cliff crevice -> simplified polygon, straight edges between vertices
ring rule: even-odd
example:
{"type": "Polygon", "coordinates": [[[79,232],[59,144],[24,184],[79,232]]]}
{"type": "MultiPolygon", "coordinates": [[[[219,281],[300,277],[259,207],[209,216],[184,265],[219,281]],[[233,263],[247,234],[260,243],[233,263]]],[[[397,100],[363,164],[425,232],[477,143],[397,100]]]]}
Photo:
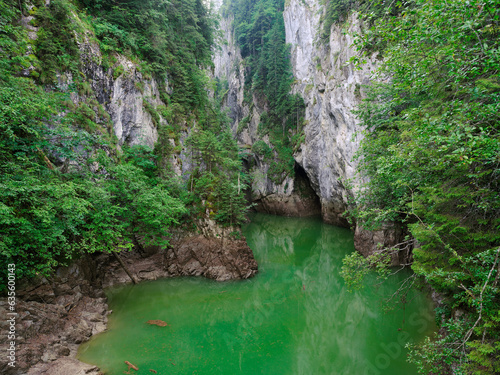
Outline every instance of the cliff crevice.
{"type": "MultiPolygon", "coordinates": [[[[300,178],[306,179],[312,190],[305,201],[296,197],[305,197],[298,192],[296,177],[287,176],[281,181],[277,182],[270,177],[270,160],[255,152],[257,145],[271,145],[269,138],[258,133],[262,114],[268,109],[255,96],[251,101],[245,100],[245,64],[236,40],[231,16],[223,19],[220,26],[226,41],[215,57],[215,75],[218,79],[227,81],[228,89],[224,104],[232,115],[232,130],[240,145],[252,151],[254,162],[251,166],[253,201],[257,203],[257,210],[277,214],[295,216],[318,213],[318,208],[309,203],[319,200],[319,210],[324,221],[339,226],[350,227],[344,215],[363,182],[357,173],[357,164],[354,158],[363,137],[363,130],[353,112],[365,97],[363,86],[370,83],[371,74],[377,67],[377,52],[373,54],[362,67],[355,67],[351,60],[359,55],[354,44],[354,36],[362,31],[362,22],[356,13],[352,12],[342,24],[332,24],[328,40],[320,40],[321,31],[323,27],[321,14],[325,11],[318,0],[291,0],[286,3],[283,15],[287,43],[290,47],[292,69],[295,80],[292,86],[292,94],[299,94],[304,99],[305,107],[304,125],[300,141],[293,154],[295,164],[303,173],[300,178]]],[[[358,225],[355,231],[357,249],[364,254],[370,254],[375,250],[379,239],[385,245],[391,246],[401,240],[396,232],[386,228],[370,233],[358,225]]]]}

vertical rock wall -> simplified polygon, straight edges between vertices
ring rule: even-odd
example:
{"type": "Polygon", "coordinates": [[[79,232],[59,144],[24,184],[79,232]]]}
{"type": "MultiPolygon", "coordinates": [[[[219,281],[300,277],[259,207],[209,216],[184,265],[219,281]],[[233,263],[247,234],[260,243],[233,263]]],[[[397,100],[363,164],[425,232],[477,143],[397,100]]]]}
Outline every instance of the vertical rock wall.
{"type": "MultiPolygon", "coordinates": [[[[107,131],[111,134],[117,147],[123,146],[144,145],[153,148],[158,139],[158,132],[159,126],[168,124],[166,120],[157,109],[166,105],[160,98],[160,89],[171,95],[172,90],[167,80],[160,82],[141,71],[140,65],[121,55],[115,55],[116,60],[112,67],[108,67],[103,62],[103,56],[99,46],[90,30],[83,30],[80,34],[75,35],[80,54],[80,71],[84,84],[85,89],[76,91],[72,89],[74,79],[69,71],[59,74],[59,87],[70,93],[71,100],[75,106],[88,105],[96,112],[95,122],[102,126],[101,132],[107,131]],[[102,106],[104,114],[97,109],[96,105],[102,106]]],[[[174,169],[179,176],[183,172],[182,155],[173,154],[172,161],[174,169]]],[[[171,138],[172,147],[180,146],[171,138]]],[[[179,137],[181,143],[186,134],[182,133],[179,137]]],[[[78,14],[73,14],[74,20],[79,20],[78,14]]]]}
{"type": "MultiPolygon", "coordinates": [[[[352,180],[355,187],[359,185],[355,175],[356,167],[353,157],[358,148],[361,137],[358,122],[351,111],[359,104],[363,96],[361,85],[368,83],[370,74],[375,66],[375,58],[367,63],[360,71],[347,61],[357,54],[352,45],[353,39],[352,35],[360,30],[360,22],[354,13],[343,26],[334,25],[328,41],[319,40],[318,36],[322,27],[320,19],[323,8],[318,0],[290,0],[285,7],[284,16],[287,43],[291,45],[292,69],[296,79],[293,88],[294,93],[300,93],[306,103],[305,126],[305,141],[294,156],[297,165],[304,170],[310,185],[321,202],[321,214],[326,222],[347,227],[347,222],[341,215],[346,210],[349,198],[356,192],[345,187],[346,180],[352,180]]],[[[234,37],[231,19],[222,19],[221,28],[224,34],[222,47],[215,57],[215,76],[222,80],[227,78],[228,90],[225,104],[229,109],[233,124],[233,131],[240,144],[249,147],[258,140],[257,127],[263,109],[259,107],[259,103],[254,100],[251,110],[243,101],[244,81],[244,70],[241,63],[241,56],[234,37]],[[248,115],[250,119],[249,126],[238,130],[241,120],[248,115]]],[[[253,196],[256,201],[282,200],[293,201],[290,197],[296,192],[294,179],[285,179],[281,185],[274,184],[267,177],[268,165],[256,157],[256,167],[253,171],[253,196]]]]}
{"type": "MultiPolygon", "coordinates": [[[[118,56],[114,68],[105,68],[102,64],[102,56],[98,44],[90,40],[90,35],[79,35],[79,43],[81,66],[82,72],[91,90],[85,93],[71,93],[72,99],[74,103],[85,101],[89,97],[94,98],[103,106],[110,117],[114,134],[117,138],[119,145],[135,145],[139,144],[153,147],[158,138],[157,124],[150,113],[146,110],[145,101],[154,107],[163,104],[159,99],[158,83],[153,79],[146,79],[134,63],[122,56],[118,56]]],[[[72,82],[72,76],[62,78],[69,84],[72,82]]]]}
{"type": "MultiPolygon", "coordinates": [[[[371,74],[376,68],[377,61],[375,53],[360,69],[348,61],[358,55],[353,43],[355,34],[361,31],[361,22],[354,11],[341,25],[333,24],[328,40],[321,40],[322,28],[321,17],[324,7],[319,0],[288,0],[285,7],[284,16],[287,43],[291,45],[291,61],[295,81],[292,90],[303,97],[306,105],[305,122],[305,140],[294,155],[296,166],[305,172],[306,179],[319,199],[321,214],[326,222],[341,226],[350,226],[343,215],[362,182],[356,174],[357,166],[354,156],[359,147],[362,137],[362,129],[353,112],[364,97],[363,86],[369,83],[371,74]]],[[[215,75],[221,79],[227,79],[229,88],[226,102],[233,120],[233,131],[240,144],[249,147],[259,139],[256,130],[263,110],[255,100],[251,109],[243,103],[244,70],[241,66],[241,56],[235,40],[230,19],[224,19],[221,25],[224,34],[224,45],[215,60],[215,75]],[[246,115],[250,117],[249,125],[242,130],[237,127],[246,115]]],[[[291,198],[296,192],[294,179],[287,179],[279,186],[272,183],[267,176],[268,165],[257,158],[253,174],[254,180],[252,188],[254,200],[265,206],[273,205],[275,201],[286,202],[291,206],[297,203],[291,198]]],[[[381,238],[384,245],[391,246],[399,241],[399,237],[386,228],[380,231],[369,233],[359,226],[355,230],[356,248],[365,255],[372,253],[381,238]]],[[[295,211],[289,207],[286,212],[295,211]]],[[[283,213],[276,209],[274,213],[283,213]]]]}
{"type": "Polygon", "coordinates": [[[302,166],[311,180],[311,184],[321,200],[322,215],[325,221],[338,225],[346,225],[346,221],[341,216],[347,207],[349,197],[355,194],[355,189],[359,184],[356,175],[356,164],[353,157],[358,148],[361,139],[360,128],[352,111],[362,100],[362,85],[368,84],[371,71],[376,67],[374,58],[357,71],[349,60],[358,54],[352,46],[354,34],[360,31],[360,23],[355,13],[351,15],[345,24],[332,26],[330,40],[320,40],[318,36],[323,26],[320,22],[321,6],[317,0],[291,0],[284,13],[286,32],[286,40],[291,46],[293,72],[296,79],[294,90],[302,95],[306,104],[306,112],[305,141],[295,157],[296,161],[302,166]],[[355,186],[354,191],[346,188],[346,180],[351,180],[355,186]]]}
{"type": "MultiPolygon", "coordinates": [[[[257,131],[261,114],[266,110],[265,105],[254,97],[251,104],[244,101],[245,81],[245,69],[239,48],[235,39],[231,17],[221,19],[220,28],[223,34],[219,49],[215,51],[214,62],[214,77],[227,84],[227,92],[224,99],[224,105],[228,108],[232,131],[241,146],[250,150],[254,143],[261,140],[271,146],[268,135],[260,136],[257,131]],[[244,125],[246,119],[248,123],[244,125]]],[[[252,154],[248,162],[252,179],[252,197],[258,211],[287,216],[307,216],[320,214],[321,210],[315,190],[311,189],[309,180],[305,174],[297,174],[293,177],[287,176],[279,183],[268,177],[269,163],[258,155],[252,154]]],[[[297,163],[295,169],[304,170],[297,163]]]]}

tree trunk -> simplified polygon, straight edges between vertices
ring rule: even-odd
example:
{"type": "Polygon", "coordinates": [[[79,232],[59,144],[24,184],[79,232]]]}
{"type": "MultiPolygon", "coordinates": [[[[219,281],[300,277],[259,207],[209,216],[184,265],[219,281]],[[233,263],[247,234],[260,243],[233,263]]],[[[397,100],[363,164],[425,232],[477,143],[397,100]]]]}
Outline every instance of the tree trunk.
{"type": "Polygon", "coordinates": [[[113,254],[119,262],[120,264],[127,274],[131,279],[134,284],[138,284],[137,283],[135,279],[124,263],[116,252],[112,252],[113,254]]]}

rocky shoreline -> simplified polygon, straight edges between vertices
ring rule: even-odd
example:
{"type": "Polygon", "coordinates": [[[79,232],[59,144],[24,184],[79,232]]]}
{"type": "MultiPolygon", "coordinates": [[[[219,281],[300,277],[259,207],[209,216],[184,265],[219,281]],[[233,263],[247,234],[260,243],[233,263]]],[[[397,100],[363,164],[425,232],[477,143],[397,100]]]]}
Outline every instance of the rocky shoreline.
{"type": "MultiPolygon", "coordinates": [[[[50,279],[42,278],[18,285],[16,307],[16,360],[15,367],[9,366],[7,345],[0,353],[0,373],[7,375],[68,375],[101,374],[96,366],[83,363],[76,359],[77,350],[80,344],[88,340],[93,336],[106,330],[109,311],[104,289],[114,285],[131,283],[132,281],[115,257],[109,254],[101,254],[96,256],[86,256],[68,267],[59,268],[50,279]]],[[[120,258],[136,281],[154,280],[161,278],[181,276],[201,276],[220,281],[250,278],[256,274],[258,268],[252,252],[244,238],[206,237],[199,235],[178,236],[169,249],[141,248],[142,252],[136,251],[120,253],[120,258]]],[[[2,297],[0,301],[0,315],[6,317],[8,312],[7,298],[2,297]]],[[[0,322],[1,331],[7,333],[9,322],[5,319],[0,322]]],[[[8,341],[5,333],[3,343],[8,341]]]]}

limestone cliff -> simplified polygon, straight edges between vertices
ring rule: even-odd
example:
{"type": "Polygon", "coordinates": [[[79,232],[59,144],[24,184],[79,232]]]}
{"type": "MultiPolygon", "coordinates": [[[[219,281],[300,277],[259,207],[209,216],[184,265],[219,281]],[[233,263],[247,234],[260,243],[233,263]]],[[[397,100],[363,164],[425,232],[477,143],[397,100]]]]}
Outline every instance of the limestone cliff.
{"type": "MultiPolygon", "coordinates": [[[[262,140],[269,145],[270,141],[267,135],[263,137],[257,133],[261,115],[265,110],[265,104],[254,98],[250,106],[244,99],[245,81],[245,66],[242,62],[240,50],[236,43],[232,23],[232,17],[221,19],[220,28],[223,34],[219,49],[215,52],[214,63],[214,76],[218,79],[227,83],[228,88],[224,100],[224,104],[229,110],[228,114],[231,119],[233,133],[242,147],[250,149],[255,142],[262,140]]],[[[255,154],[250,154],[247,163],[252,179],[252,199],[257,205],[257,210],[270,213],[289,216],[307,216],[319,214],[320,210],[319,199],[311,187],[305,172],[299,164],[295,164],[295,177],[285,176],[281,182],[277,182],[268,176],[270,165],[263,157],[255,154]]]]}
{"type": "MultiPolygon", "coordinates": [[[[110,137],[110,146],[120,148],[124,145],[145,145],[153,149],[158,139],[158,130],[161,125],[167,124],[167,120],[162,116],[158,108],[167,106],[160,98],[160,91],[171,95],[172,89],[167,80],[160,82],[148,73],[142,71],[140,62],[131,60],[123,55],[114,54],[110,65],[109,57],[104,57],[90,26],[85,24],[78,13],[74,12],[71,15],[73,23],[83,26],[74,35],[79,51],[78,62],[80,77],[74,77],[70,71],[58,72],[57,88],[68,93],[73,106],[77,111],[82,108],[86,108],[89,119],[99,125],[99,129],[91,129],[110,137]]],[[[29,32],[29,38],[34,42],[37,38],[39,28],[30,24],[34,17],[23,15],[20,22],[29,32]]],[[[173,155],[171,161],[175,171],[180,175],[183,171],[180,152],[173,155]]],[[[172,146],[182,150],[180,139],[185,138],[184,130],[176,139],[169,139],[172,146]]],[[[20,74],[28,77],[35,68],[31,66],[23,70],[20,74]]],[[[32,54],[33,50],[29,49],[28,53],[32,54]]],[[[64,159],[58,161],[63,163],[64,159]]]]}
{"type": "MultiPolygon", "coordinates": [[[[69,266],[57,268],[50,277],[33,280],[19,280],[16,292],[16,367],[10,367],[7,350],[0,353],[0,373],[5,374],[99,374],[99,370],[94,366],[83,364],[74,359],[78,345],[106,328],[108,310],[103,287],[130,281],[118,262],[108,254],[93,257],[87,256],[69,266]]],[[[172,93],[168,81],[160,82],[142,70],[140,63],[116,54],[111,65],[106,61],[90,28],[81,27],[75,37],[78,48],[78,73],[57,72],[56,88],[68,95],[67,110],[56,117],[55,121],[76,113],[88,119],[93,125],[86,131],[106,137],[109,142],[103,148],[110,153],[117,152],[124,145],[145,145],[153,148],[159,137],[159,126],[167,122],[157,109],[165,104],[160,98],[162,93],[172,93]]],[[[135,236],[134,251],[120,255],[137,280],[152,280],[160,277],[201,276],[217,280],[245,279],[256,275],[257,264],[244,238],[234,238],[228,235],[232,228],[220,229],[214,221],[199,226],[203,235],[179,229],[170,247],[162,248],[142,245],[140,236],[135,236]],[[208,237],[209,231],[218,233],[208,237]]],[[[189,158],[182,143],[188,131],[180,123],[181,131],[168,141],[180,151],[173,155],[171,161],[178,175],[189,166],[189,158]]],[[[70,161],[63,155],[50,154],[52,160],[46,159],[51,168],[59,168],[62,172],[69,167],[79,168],[80,160],[70,161]]],[[[29,30],[29,39],[36,40],[39,29],[30,24],[34,17],[23,15],[20,23],[29,30]]],[[[3,293],[0,297],[0,311],[6,317],[9,306],[3,293]]],[[[19,74],[28,78],[36,68],[32,64],[19,74]]],[[[72,21],[85,26],[79,14],[71,13],[72,21]]],[[[86,158],[92,152],[79,145],[82,158],[86,158]]],[[[3,330],[10,323],[5,319],[0,325],[3,330]]],[[[56,125],[47,122],[48,127],[56,125]]],[[[70,122],[70,126],[80,126],[70,122]]]]}
{"type": "MultiPolygon", "coordinates": [[[[304,135],[304,141],[294,154],[296,166],[296,178],[286,178],[281,185],[274,185],[267,175],[268,165],[257,157],[253,171],[253,196],[263,210],[281,203],[281,209],[267,210],[278,214],[283,213],[306,212],[302,207],[297,211],[290,207],[298,204],[294,197],[297,192],[296,186],[298,180],[311,187],[320,204],[321,215],[326,222],[342,226],[349,226],[343,215],[361,183],[356,173],[357,166],[354,157],[362,138],[361,129],[353,111],[363,98],[363,85],[369,84],[371,72],[377,67],[377,57],[375,53],[361,69],[355,68],[350,59],[358,55],[353,43],[355,34],[361,31],[361,22],[356,13],[351,13],[347,20],[341,24],[333,24],[328,41],[318,39],[322,29],[321,15],[324,10],[319,0],[291,0],[286,2],[283,15],[286,33],[286,42],[291,45],[291,60],[295,82],[292,90],[303,97],[306,105],[304,135]]],[[[230,19],[224,19],[221,25],[224,34],[225,42],[215,60],[216,74],[221,79],[227,79],[229,88],[226,100],[233,122],[233,132],[242,146],[250,147],[259,139],[257,128],[262,110],[258,102],[253,102],[251,108],[243,102],[244,74],[239,49],[235,42],[230,19]],[[249,125],[241,130],[240,122],[249,115],[249,125]]],[[[358,226],[355,233],[357,248],[364,254],[370,254],[376,246],[375,239],[382,240],[383,245],[390,246],[398,241],[395,235],[386,235],[390,229],[370,234],[358,226]]]]}
{"type": "MultiPolygon", "coordinates": [[[[131,145],[142,144],[152,147],[158,138],[157,126],[156,121],[148,111],[146,102],[154,106],[163,104],[159,99],[158,83],[154,79],[145,77],[140,71],[137,64],[122,56],[117,56],[117,61],[111,66],[105,66],[100,48],[92,31],[86,28],[79,14],[71,12],[72,22],[84,26],[74,35],[79,51],[79,61],[81,77],[77,78],[83,81],[82,87],[75,91],[75,79],[71,72],[58,72],[58,88],[69,93],[71,100],[75,106],[85,103],[96,112],[94,121],[105,128],[109,126],[112,134],[116,137],[119,145],[127,144],[131,145]],[[100,112],[98,106],[102,106],[100,112]]],[[[28,31],[28,36],[34,44],[38,37],[39,27],[32,26],[35,16],[22,14],[20,22],[28,31]]],[[[29,77],[35,68],[33,65],[22,70],[21,75],[29,77]]],[[[28,9],[32,12],[35,8],[33,4],[27,4],[28,9]]],[[[33,47],[28,47],[28,54],[34,54],[33,47]]],[[[164,82],[166,86],[168,90],[168,82],[164,82]]]]}
{"type": "MultiPolygon", "coordinates": [[[[352,158],[358,146],[360,138],[357,122],[351,111],[361,100],[361,85],[368,83],[369,72],[375,64],[371,62],[361,70],[357,70],[347,61],[357,53],[351,46],[353,33],[359,30],[360,25],[355,15],[351,16],[347,25],[348,30],[343,31],[340,26],[333,26],[330,39],[327,43],[316,39],[320,25],[321,4],[316,0],[299,1],[291,0],[285,8],[284,17],[286,33],[286,42],[291,45],[292,63],[293,72],[296,79],[293,90],[301,94],[306,104],[305,129],[305,140],[295,154],[296,168],[304,172],[302,176],[311,186],[321,203],[321,213],[325,221],[346,227],[347,223],[341,215],[346,209],[349,197],[355,193],[345,187],[345,180],[355,178],[356,167],[352,158]]],[[[258,140],[257,128],[262,110],[258,103],[254,102],[251,110],[243,101],[244,79],[244,70],[241,64],[241,56],[235,41],[231,26],[231,19],[223,19],[221,25],[225,40],[221,50],[215,59],[215,74],[222,79],[227,79],[229,88],[226,100],[233,122],[233,130],[240,144],[250,146],[258,140]],[[240,123],[248,115],[250,119],[248,127],[239,130],[240,123]]],[[[279,185],[274,184],[267,176],[268,165],[256,157],[256,167],[253,171],[253,195],[255,200],[259,200],[268,205],[279,199],[293,204],[294,183],[297,179],[287,178],[279,185]]]]}
{"type": "MultiPolygon", "coordinates": [[[[158,122],[166,122],[161,116],[155,119],[151,109],[164,104],[160,99],[159,84],[155,79],[145,76],[140,70],[137,64],[122,56],[117,56],[117,60],[110,69],[103,65],[103,58],[97,42],[92,42],[89,33],[78,37],[80,53],[81,70],[90,90],[86,92],[71,92],[71,99],[76,104],[93,99],[103,106],[110,119],[113,134],[117,139],[119,145],[146,145],[152,148],[158,138],[158,122]]],[[[64,73],[60,79],[62,88],[68,87],[74,82],[70,74],[64,73]]],[[[162,83],[168,88],[168,81],[162,83]]]]}
{"type": "Polygon", "coordinates": [[[355,191],[345,187],[346,180],[352,180],[355,186],[360,183],[356,179],[356,165],[353,159],[361,138],[358,122],[352,112],[362,99],[361,85],[369,83],[370,72],[375,66],[375,58],[370,61],[359,71],[348,61],[357,54],[353,46],[353,34],[360,31],[360,23],[355,14],[351,15],[345,24],[333,26],[328,42],[317,40],[320,28],[320,5],[317,0],[299,1],[291,0],[284,13],[287,43],[292,45],[292,64],[296,81],[294,89],[302,95],[306,103],[306,114],[305,141],[295,158],[308,174],[314,189],[320,198],[324,220],[340,226],[346,222],[340,215],[345,211],[350,196],[354,195],[355,191]]]}

